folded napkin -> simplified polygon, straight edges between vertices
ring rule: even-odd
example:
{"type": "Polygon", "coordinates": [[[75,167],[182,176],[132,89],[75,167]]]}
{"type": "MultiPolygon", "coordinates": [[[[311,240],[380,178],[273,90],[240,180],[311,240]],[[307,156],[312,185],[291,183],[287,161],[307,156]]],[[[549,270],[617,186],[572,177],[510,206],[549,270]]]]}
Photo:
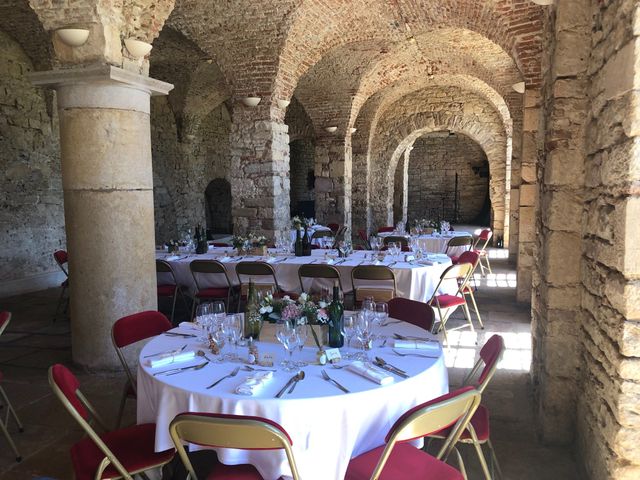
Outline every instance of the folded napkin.
{"type": "Polygon", "coordinates": [[[200,326],[194,322],[188,322],[184,321],[186,322],[182,322],[179,324],[179,328],[195,329],[198,330],[200,329],[200,326]]]}
{"type": "Polygon", "coordinates": [[[327,258],[323,260],[323,263],[328,265],[332,265],[334,264],[336,260],[331,258],[327,258]]]}
{"type": "Polygon", "coordinates": [[[273,376],[273,372],[269,371],[263,372],[256,372],[246,377],[244,381],[236,387],[235,393],[242,395],[248,395],[250,396],[255,394],[265,385],[270,382],[273,376]]]}
{"type": "Polygon", "coordinates": [[[165,257],[165,260],[168,261],[174,261],[180,258],[180,256],[176,255],[172,255],[165,257]]]}
{"type": "Polygon", "coordinates": [[[432,350],[439,351],[440,349],[439,344],[435,342],[430,342],[419,340],[399,340],[395,339],[394,342],[394,348],[405,349],[409,349],[432,350]]]}
{"type": "Polygon", "coordinates": [[[377,383],[381,385],[386,385],[394,382],[394,378],[383,371],[374,366],[370,364],[366,364],[361,361],[354,361],[346,368],[353,372],[377,383]]]}
{"type": "Polygon", "coordinates": [[[160,355],[155,358],[149,360],[148,364],[151,368],[155,368],[171,364],[176,363],[184,362],[195,358],[195,351],[185,351],[177,354],[171,353],[160,355]]]}
{"type": "Polygon", "coordinates": [[[273,256],[269,256],[264,258],[264,262],[271,264],[277,260],[277,258],[273,256]]]}
{"type": "Polygon", "coordinates": [[[224,263],[228,262],[232,260],[232,258],[226,255],[225,256],[219,257],[217,260],[223,263],[224,263]]]}

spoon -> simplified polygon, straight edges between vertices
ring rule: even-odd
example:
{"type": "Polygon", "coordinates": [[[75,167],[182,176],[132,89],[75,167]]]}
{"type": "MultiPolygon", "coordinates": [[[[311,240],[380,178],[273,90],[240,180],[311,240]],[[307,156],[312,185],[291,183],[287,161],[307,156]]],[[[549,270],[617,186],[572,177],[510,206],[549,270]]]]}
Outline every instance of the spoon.
{"type": "Polygon", "coordinates": [[[297,375],[296,376],[295,380],[291,386],[287,393],[290,394],[293,392],[298,382],[304,379],[305,378],[305,374],[304,371],[299,371],[297,375]]]}
{"type": "Polygon", "coordinates": [[[160,352],[152,354],[146,355],[142,358],[148,358],[156,356],[165,355],[176,354],[181,352],[186,348],[187,344],[185,344],[179,349],[172,350],[170,351],[160,352]]]}
{"type": "Polygon", "coordinates": [[[206,354],[204,351],[200,350],[199,349],[196,353],[197,356],[203,357],[207,360],[211,362],[215,361],[211,359],[206,355],[206,354]]]}
{"type": "Polygon", "coordinates": [[[247,365],[246,364],[243,368],[244,370],[251,371],[268,371],[275,372],[278,370],[274,369],[258,368],[257,368],[247,365]]]}

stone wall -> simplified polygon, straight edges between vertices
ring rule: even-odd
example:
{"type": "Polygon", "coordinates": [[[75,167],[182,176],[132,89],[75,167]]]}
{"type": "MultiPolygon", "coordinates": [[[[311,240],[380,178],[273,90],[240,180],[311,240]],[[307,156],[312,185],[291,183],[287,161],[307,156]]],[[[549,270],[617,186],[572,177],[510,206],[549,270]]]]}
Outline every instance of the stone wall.
{"type": "Polygon", "coordinates": [[[25,75],[33,69],[31,61],[15,41],[0,30],[0,190],[2,196],[0,206],[0,295],[49,287],[58,284],[59,272],[52,255],[55,250],[65,248],[64,214],[60,167],[57,114],[51,107],[52,96],[47,99],[45,92],[33,86],[25,75]]]}
{"type": "Polygon", "coordinates": [[[178,138],[174,114],[166,97],[153,97],[152,102],[152,112],[151,121],[154,176],[154,195],[157,244],[181,236],[189,229],[193,229],[197,224],[206,225],[205,202],[205,191],[209,183],[216,178],[230,179],[229,113],[223,103],[211,112],[199,123],[199,128],[194,135],[185,136],[180,143],[178,138]]]}
{"type": "Polygon", "coordinates": [[[309,172],[313,177],[315,162],[315,147],[312,141],[308,139],[301,139],[290,142],[290,184],[291,212],[297,211],[299,201],[310,201],[314,200],[314,192],[313,183],[309,186],[309,172]]]}
{"type": "MultiPolygon", "coordinates": [[[[445,132],[429,134],[419,138],[414,144],[410,156],[408,174],[408,206],[407,215],[409,223],[422,218],[443,218],[454,222],[455,174],[458,173],[458,203],[459,223],[469,223],[475,220],[483,208],[488,191],[488,162],[482,148],[472,140],[464,135],[445,132]],[[475,167],[479,172],[473,172],[475,167]]],[[[397,173],[401,170],[399,165],[397,173]]]]}

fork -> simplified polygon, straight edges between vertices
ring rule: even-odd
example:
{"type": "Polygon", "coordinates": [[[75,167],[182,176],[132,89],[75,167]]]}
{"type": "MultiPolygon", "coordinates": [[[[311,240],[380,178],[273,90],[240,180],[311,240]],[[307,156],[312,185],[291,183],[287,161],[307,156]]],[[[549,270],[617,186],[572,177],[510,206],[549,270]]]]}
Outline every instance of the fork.
{"type": "Polygon", "coordinates": [[[402,357],[411,356],[419,357],[424,358],[439,358],[438,356],[434,356],[416,353],[401,353],[394,349],[391,350],[397,355],[402,357]]]}
{"type": "Polygon", "coordinates": [[[235,377],[238,373],[239,372],[241,367],[236,367],[231,373],[223,377],[216,381],[212,384],[205,388],[209,389],[215,386],[227,378],[235,377]]]}
{"type": "Polygon", "coordinates": [[[346,393],[350,393],[350,391],[339,383],[333,379],[328,375],[324,369],[321,370],[321,371],[323,379],[327,381],[332,383],[344,392],[346,393]]]}

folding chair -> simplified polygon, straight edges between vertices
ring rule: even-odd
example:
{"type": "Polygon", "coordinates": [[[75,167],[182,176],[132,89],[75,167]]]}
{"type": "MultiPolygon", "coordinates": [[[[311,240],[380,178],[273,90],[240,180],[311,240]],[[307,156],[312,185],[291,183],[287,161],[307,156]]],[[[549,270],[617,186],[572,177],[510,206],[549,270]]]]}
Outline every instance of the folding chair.
{"type": "MultiPolygon", "coordinates": [[[[189,480],[198,480],[197,475],[184,447],[184,443],[192,443],[204,446],[251,450],[284,450],[287,457],[292,476],[294,480],[300,479],[292,450],[292,441],[287,432],[277,423],[265,418],[250,416],[210,413],[182,413],[175,417],[171,423],[169,429],[171,437],[182,461],[189,474],[189,480]]],[[[217,462],[211,472],[206,476],[207,480],[224,480],[228,479],[259,480],[263,478],[254,466],[249,464],[228,466],[217,462]]]]}
{"type": "Polygon", "coordinates": [[[366,234],[365,230],[358,230],[358,234],[361,241],[365,250],[372,250],[372,248],[366,234]]]}
{"type": "Polygon", "coordinates": [[[447,244],[444,253],[449,256],[454,263],[456,262],[459,256],[452,253],[452,250],[461,247],[468,251],[472,248],[473,240],[471,236],[457,236],[450,239],[447,244]]]}
{"type": "Polygon", "coordinates": [[[332,246],[333,249],[337,249],[339,245],[339,241],[340,242],[345,240],[345,234],[347,230],[347,226],[340,226],[338,230],[335,235],[334,242],[332,246]]]}
{"type": "Polygon", "coordinates": [[[224,301],[228,311],[230,308],[231,295],[232,287],[225,267],[221,262],[214,260],[195,260],[190,263],[190,269],[196,286],[196,290],[192,305],[190,319],[193,319],[196,306],[201,300],[212,300],[216,299],[224,301]],[[210,280],[214,279],[220,282],[224,281],[227,286],[205,287],[201,281],[208,276],[210,280]]]}
{"type": "Polygon", "coordinates": [[[76,480],[92,480],[122,478],[126,480],[133,480],[133,476],[137,474],[148,480],[144,472],[148,470],[161,467],[171,461],[176,453],[174,449],[156,453],[154,449],[156,424],[143,424],[106,432],[105,424],[93,407],[79,389],[79,381],[67,368],[60,364],[50,367],[48,375],[49,383],[55,395],[66,409],[84,430],[87,436],[72,446],[70,452],[76,480]],[[89,422],[93,419],[105,433],[98,434],[89,422]]]}
{"type": "Polygon", "coordinates": [[[474,274],[476,270],[479,263],[479,257],[478,253],[474,250],[470,250],[462,253],[458,259],[457,263],[471,263],[473,268],[470,274],[469,280],[463,292],[464,295],[470,297],[475,310],[476,315],[481,328],[484,329],[484,326],[480,316],[479,310],[475,298],[473,291],[478,289],[471,286],[471,279],[473,279],[475,284],[474,274]]]}
{"type": "Polygon", "coordinates": [[[385,438],[386,444],[355,457],[349,463],[344,480],[373,480],[382,479],[393,480],[397,479],[408,480],[461,480],[467,478],[459,453],[458,458],[462,473],[445,462],[478,406],[480,402],[480,393],[472,387],[466,387],[412,408],[402,415],[393,425],[385,438]],[[451,425],[451,432],[436,457],[433,456],[406,442],[426,436],[451,425]]]}
{"type": "Polygon", "coordinates": [[[312,242],[315,240],[320,240],[318,247],[322,248],[329,248],[335,243],[334,234],[331,230],[315,230],[311,238],[312,246],[317,246],[312,242]],[[328,241],[324,239],[330,239],[328,241]]]}
{"type": "Polygon", "coordinates": [[[395,242],[401,244],[401,247],[403,251],[409,251],[408,239],[404,236],[388,236],[383,238],[383,243],[385,247],[387,247],[389,243],[395,242]]]}
{"type": "MultiPolygon", "coordinates": [[[[21,434],[24,430],[24,429],[6,393],[0,384],[0,396],[3,404],[6,408],[6,412],[4,418],[0,418],[0,428],[15,455],[17,462],[21,462],[22,458],[13,440],[8,431],[10,418],[13,418],[21,434]]],[[[0,314],[0,336],[8,325],[11,319],[11,312],[2,311],[0,314]]],[[[0,383],[2,382],[3,378],[2,372],[0,372],[0,383]]]]}
{"type": "Polygon", "coordinates": [[[375,302],[387,302],[396,296],[396,279],[393,270],[387,266],[381,265],[379,266],[371,265],[369,266],[357,266],[351,271],[352,287],[354,298],[354,303],[357,308],[366,297],[373,297],[375,302]],[[367,283],[376,282],[380,282],[381,286],[371,286],[371,285],[356,287],[356,280],[361,281],[366,281],[367,283]]]}
{"type": "Polygon", "coordinates": [[[123,317],[116,321],[112,327],[111,332],[111,336],[113,344],[119,359],[125,371],[127,378],[123,391],[116,421],[116,429],[120,426],[127,398],[137,399],[136,379],[128,365],[122,350],[125,347],[146,339],[156,336],[171,329],[172,325],[163,313],[155,311],[145,311],[138,313],[123,317]]]}
{"type": "Polygon", "coordinates": [[[293,293],[283,292],[280,287],[277,280],[275,270],[269,263],[257,261],[240,262],[236,266],[236,272],[239,282],[240,292],[237,307],[240,312],[241,302],[247,299],[249,283],[249,279],[255,279],[257,277],[260,281],[254,283],[254,287],[258,290],[264,293],[271,293],[276,297],[280,297],[287,295],[297,298],[297,295],[293,293]]]}
{"type": "Polygon", "coordinates": [[[438,311],[439,323],[438,330],[442,329],[445,342],[448,346],[448,341],[446,323],[448,319],[458,306],[462,306],[468,325],[459,326],[454,329],[455,330],[469,326],[472,332],[474,329],[465,296],[462,291],[467,287],[473,266],[469,263],[450,265],[442,274],[439,282],[431,298],[427,303],[438,311]],[[442,286],[447,284],[450,285],[456,285],[457,289],[455,295],[445,294],[437,294],[442,286]]]}
{"type": "Polygon", "coordinates": [[[491,239],[493,234],[490,229],[483,229],[477,239],[473,247],[474,250],[478,253],[480,258],[479,262],[481,269],[481,274],[484,278],[485,274],[485,270],[486,268],[491,275],[492,272],[488,254],[487,247],[491,239]]]}
{"type": "MultiPolygon", "coordinates": [[[[465,444],[473,444],[486,479],[491,480],[494,476],[489,471],[482,449],[483,443],[488,445],[491,457],[491,463],[497,472],[499,477],[503,478],[501,470],[492,444],[490,439],[489,416],[488,410],[484,405],[480,405],[473,415],[468,425],[462,433],[458,441],[465,444]]],[[[487,341],[480,351],[479,359],[463,381],[462,387],[473,386],[482,394],[495,374],[497,366],[503,355],[505,348],[503,337],[496,334],[487,341]]],[[[442,439],[449,437],[450,432],[448,428],[432,433],[430,437],[442,439]]]]}
{"type": "Polygon", "coordinates": [[[393,232],[395,231],[395,227],[393,226],[385,226],[378,228],[377,233],[382,233],[393,232]]]}
{"type": "MultiPolygon", "coordinates": [[[[56,263],[63,272],[66,278],[61,284],[62,289],[60,295],[56,308],[54,315],[53,321],[55,322],[57,318],[60,307],[63,302],[65,293],[67,292],[69,285],[69,278],[68,271],[65,267],[68,263],[68,253],[63,250],[58,250],[53,253],[54,258],[56,263]]],[[[67,313],[69,302],[69,297],[67,297],[63,313],[67,313]]]]}
{"type": "Polygon", "coordinates": [[[173,269],[169,263],[163,260],[156,259],[156,275],[164,275],[171,278],[168,282],[163,281],[163,282],[157,285],[157,295],[161,298],[172,298],[172,304],[170,320],[172,324],[174,323],[175,308],[178,295],[179,294],[186,308],[188,309],[188,304],[180,286],[177,283],[173,269]]]}
{"type": "Polygon", "coordinates": [[[314,279],[323,279],[332,280],[333,282],[337,281],[341,292],[346,296],[353,293],[344,289],[338,269],[334,266],[330,265],[316,264],[304,264],[299,267],[298,274],[301,290],[303,292],[313,293],[311,288],[314,279]],[[304,279],[311,279],[309,286],[309,288],[305,288],[305,284],[304,279]]]}
{"type": "Polygon", "coordinates": [[[394,298],[388,301],[388,309],[389,317],[405,321],[424,329],[424,330],[431,331],[434,321],[434,312],[432,308],[429,304],[404,298],[394,298]]]}
{"type": "Polygon", "coordinates": [[[333,234],[337,233],[338,230],[340,226],[338,223],[330,223],[326,226],[333,232],[333,234]]]}

